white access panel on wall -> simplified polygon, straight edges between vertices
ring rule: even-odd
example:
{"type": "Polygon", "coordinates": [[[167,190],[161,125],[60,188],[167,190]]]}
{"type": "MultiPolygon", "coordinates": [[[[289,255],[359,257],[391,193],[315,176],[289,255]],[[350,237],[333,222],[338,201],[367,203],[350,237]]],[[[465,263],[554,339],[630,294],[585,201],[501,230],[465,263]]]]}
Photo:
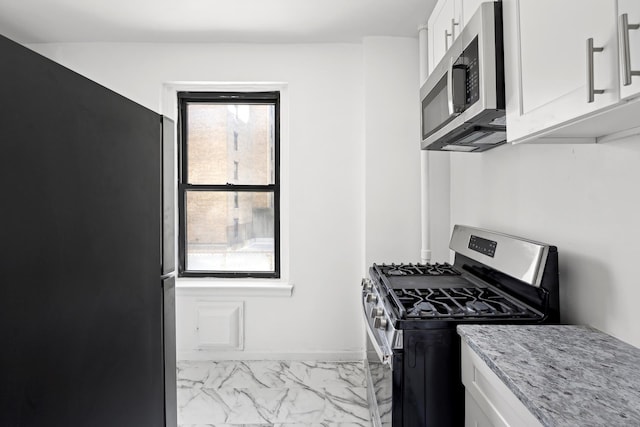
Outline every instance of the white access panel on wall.
{"type": "Polygon", "coordinates": [[[198,349],[205,350],[243,350],[244,346],[244,303],[241,301],[226,301],[222,302],[204,301],[198,301],[196,307],[196,345],[198,349]]]}

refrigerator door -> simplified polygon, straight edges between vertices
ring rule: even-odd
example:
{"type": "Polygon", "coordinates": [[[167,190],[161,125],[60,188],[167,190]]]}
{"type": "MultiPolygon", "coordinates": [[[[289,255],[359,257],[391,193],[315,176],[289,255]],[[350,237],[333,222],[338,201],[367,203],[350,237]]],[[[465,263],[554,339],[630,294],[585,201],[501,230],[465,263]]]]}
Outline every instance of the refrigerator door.
{"type": "Polygon", "coordinates": [[[165,401],[166,427],[177,427],[177,389],[176,366],[176,336],[175,313],[175,277],[171,276],[162,280],[164,321],[164,353],[165,357],[164,364],[165,370],[164,374],[165,384],[165,401]]]}
{"type": "Polygon", "coordinates": [[[0,36],[0,138],[2,145],[0,180],[3,184],[0,218],[0,270],[3,274],[0,293],[0,426],[30,426],[157,427],[165,424],[164,346],[163,339],[163,299],[157,270],[161,261],[161,131],[159,115],[20,45],[0,36]]]}
{"type": "Polygon", "coordinates": [[[175,247],[176,243],[175,234],[175,158],[176,148],[174,138],[174,121],[162,115],[162,159],[163,164],[162,171],[163,190],[162,201],[163,213],[162,232],[162,260],[161,273],[163,276],[171,273],[175,270],[175,247]]]}

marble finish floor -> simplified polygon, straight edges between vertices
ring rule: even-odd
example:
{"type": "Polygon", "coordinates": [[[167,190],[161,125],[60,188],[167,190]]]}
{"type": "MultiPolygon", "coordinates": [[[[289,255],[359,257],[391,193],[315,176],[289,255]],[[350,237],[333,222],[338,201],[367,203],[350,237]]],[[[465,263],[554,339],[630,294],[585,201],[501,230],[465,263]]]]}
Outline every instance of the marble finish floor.
{"type": "Polygon", "coordinates": [[[366,382],[363,362],[313,362],[291,361],[180,361],[178,365],[178,425],[182,427],[371,427],[366,395],[366,382]]]}

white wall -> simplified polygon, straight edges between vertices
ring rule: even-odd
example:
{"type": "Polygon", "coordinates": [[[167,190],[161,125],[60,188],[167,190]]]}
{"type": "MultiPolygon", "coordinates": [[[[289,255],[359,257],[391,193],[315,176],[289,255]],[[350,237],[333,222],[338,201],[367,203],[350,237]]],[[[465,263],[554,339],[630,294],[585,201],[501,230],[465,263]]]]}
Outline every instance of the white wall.
{"type": "Polygon", "coordinates": [[[609,143],[586,145],[527,145],[505,146],[480,154],[451,153],[451,224],[460,223],[494,229],[558,245],[560,266],[561,314],[563,322],[587,324],[620,338],[636,346],[640,346],[640,312],[636,302],[640,300],[640,288],[638,276],[640,229],[640,135],[609,143]]]}
{"type": "Polygon", "coordinates": [[[289,160],[286,174],[289,180],[289,225],[290,279],[295,287],[290,297],[238,297],[206,293],[207,298],[178,293],[178,337],[183,356],[197,357],[190,349],[195,307],[201,299],[217,301],[244,301],[244,350],[217,354],[200,353],[202,357],[266,358],[287,355],[296,358],[354,359],[362,358],[363,338],[359,283],[366,269],[364,254],[372,235],[365,235],[365,176],[370,177],[370,168],[382,166],[384,155],[369,164],[371,152],[393,153],[392,162],[400,162],[390,170],[375,170],[386,186],[407,186],[411,189],[392,200],[405,207],[385,210],[385,220],[373,232],[384,232],[385,243],[393,249],[378,253],[387,260],[401,260],[410,254],[417,259],[419,252],[419,204],[414,206],[411,199],[418,198],[419,167],[418,154],[417,65],[417,42],[413,39],[374,39],[361,44],[263,45],[169,44],[59,44],[33,45],[29,47],[110,88],[156,111],[161,111],[163,84],[170,82],[286,82],[289,105],[289,160]],[[384,120],[369,127],[370,120],[379,121],[382,113],[384,120]],[[408,235],[409,228],[417,230],[414,237],[408,235]],[[378,87],[386,88],[381,94],[376,91],[378,87]]]}
{"type": "Polygon", "coordinates": [[[420,262],[420,129],[418,53],[417,39],[407,43],[406,39],[395,39],[371,37],[364,40],[365,130],[365,145],[364,149],[366,198],[365,213],[366,240],[365,249],[365,264],[399,262],[420,262]]]}

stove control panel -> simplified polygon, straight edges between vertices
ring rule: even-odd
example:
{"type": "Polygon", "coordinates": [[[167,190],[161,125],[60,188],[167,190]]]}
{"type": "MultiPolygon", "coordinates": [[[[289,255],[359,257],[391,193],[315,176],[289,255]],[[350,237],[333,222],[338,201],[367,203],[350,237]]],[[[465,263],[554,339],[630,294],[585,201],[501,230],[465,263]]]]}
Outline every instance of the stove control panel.
{"type": "Polygon", "coordinates": [[[556,251],[556,247],[540,242],[492,231],[456,224],[453,230],[449,246],[457,255],[459,254],[481,263],[488,267],[497,270],[534,287],[540,287],[550,250],[556,251]]]}
{"type": "Polygon", "coordinates": [[[475,251],[493,258],[495,255],[495,251],[497,246],[497,242],[492,240],[486,239],[475,235],[471,235],[470,238],[468,248],[475,251]]]}

